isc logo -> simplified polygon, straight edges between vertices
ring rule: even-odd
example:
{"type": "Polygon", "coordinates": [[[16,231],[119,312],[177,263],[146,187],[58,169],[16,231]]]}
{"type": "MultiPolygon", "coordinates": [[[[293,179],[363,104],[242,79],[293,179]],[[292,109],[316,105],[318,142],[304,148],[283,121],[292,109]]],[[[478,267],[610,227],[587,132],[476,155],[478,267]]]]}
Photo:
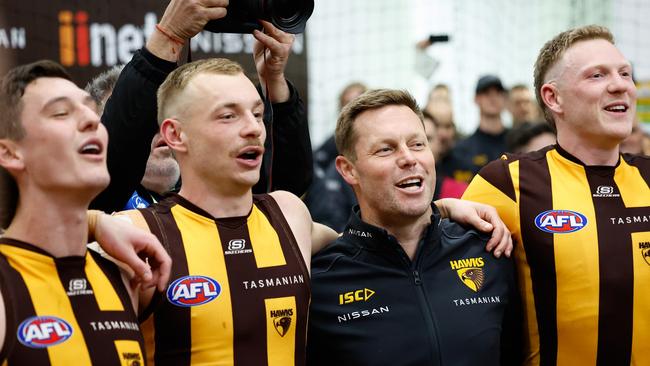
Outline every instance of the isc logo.
{"type": "Polygon", "coordinates": [[[17,335],[20,342],[24,345],[31,348],[44,348],[64,342],[72,336],[72,327],[64,320],[60,318],[52,316],[38,316],[26,319],[18,327],[17,335]]]}
{"type": "Polygon", "coordinates": [[[577,231],[586,226],[587,222],[587,218],[583,215],[577,212],[566,210],[550,210],[540,213],[535,219],[535,225],[541,230],[550,233],[569,233],[577,231]]]}
{"type": "Polygon", "coordinates": [[[365,288],[354,291],[348,292],[339,295],[339,305],[347,304],[358,301],[368,301],[376,292],[370,289],[365,288]]]}
{"type": "Polygon", "coordinates": [[[217,281],[211,278],[203,276],[185,276],[176,280],[169,286],[166,294],[169,301],[175,305],[185,307],[201,305],[209,302],[218,297],[221,291],[221,287],[217,281]]]}

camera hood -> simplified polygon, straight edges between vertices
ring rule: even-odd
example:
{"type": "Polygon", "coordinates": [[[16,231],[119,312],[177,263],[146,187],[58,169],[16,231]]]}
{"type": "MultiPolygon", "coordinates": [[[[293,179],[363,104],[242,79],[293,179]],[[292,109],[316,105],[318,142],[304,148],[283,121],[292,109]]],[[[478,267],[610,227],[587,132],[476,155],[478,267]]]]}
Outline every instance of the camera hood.
{"type": "Polygon", "coordinates": [[[251,33],[256,29],[261,30],[262,26],[258,20],[260,19],[271,22],[274,26],[283,31],[289,33],[296,34],[304,32],[307,21],[313,12],[314,6],[314,0],[231,0],[227,8],[227,14],[224,18],[208,22],[204,29],[212,32],[225,33],[251,33]]]}

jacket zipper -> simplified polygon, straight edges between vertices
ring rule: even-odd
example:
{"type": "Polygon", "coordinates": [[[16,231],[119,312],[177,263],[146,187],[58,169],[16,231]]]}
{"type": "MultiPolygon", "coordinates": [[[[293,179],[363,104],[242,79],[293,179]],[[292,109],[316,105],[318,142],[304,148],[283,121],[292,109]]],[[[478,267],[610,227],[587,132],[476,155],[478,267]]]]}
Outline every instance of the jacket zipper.
{"type": "Polygon", "coordinates": [[[420,307],[423,313],[424,313],[425,323],[427,327],[429,338],[433,348],[431,354],[431,360],[435,362],[438,365],[442,365],[442,361],[441,348],[439,342],[439,333],[435,315],[430,304],[429,304],[420,274],[417,269],[413,269],[412,272],[414,283],[417,290],[420,307]]]}
{"type": "Polygon", "coordinates": [[[422,286],[423,282],[418,269],[420,260],[422,256],[421,249],[417,251],[415,261],[411,261],[399,244],[400,243],[395,242],[406,266],[410,270],[418,297],[419,306],[424,316],[428,336],[432,349],[430,353],[430,359],[433,365],[442,365],[442,356],[440,351],[439,334],[433,311],[428,301],[424,287],[422,286]]]}

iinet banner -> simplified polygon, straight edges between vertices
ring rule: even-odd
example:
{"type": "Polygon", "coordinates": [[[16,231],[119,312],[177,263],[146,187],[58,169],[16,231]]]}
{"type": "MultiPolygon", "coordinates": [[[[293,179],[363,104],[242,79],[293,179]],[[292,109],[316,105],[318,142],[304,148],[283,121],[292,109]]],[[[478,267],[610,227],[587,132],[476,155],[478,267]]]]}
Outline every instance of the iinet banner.
{"type": "MultiPolygon", "coordinates": [[[[138,49],[143,47],[155,28],[168,2],[157,0],[106,0],[102,1],[86,0],[22,0],[12,1],[0,1],[0,72],[4,74],[12,66],[45,58],[55,60],[66,66],[78,83],[82,85],[102,71],[114,65],[127,63],[138,49]]],[[[250,75],[255,75],[255,70],[252,55],[254,39],[251,35],[233,34],[221,34],[204,31],[193,38],[191,44],[192,59],[212,57],[226,57],[241,63],[250,75]]],[[[307,83],[306,48],[304,36],[298,35],[294,44],[287,72],[288,77],[306,98],[307,83]]]]}

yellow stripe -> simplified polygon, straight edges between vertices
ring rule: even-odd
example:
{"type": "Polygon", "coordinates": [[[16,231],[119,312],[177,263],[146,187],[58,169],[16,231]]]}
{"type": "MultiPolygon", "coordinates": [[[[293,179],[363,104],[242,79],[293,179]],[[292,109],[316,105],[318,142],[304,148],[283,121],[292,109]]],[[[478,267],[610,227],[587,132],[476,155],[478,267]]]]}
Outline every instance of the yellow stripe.
{"type": "Polygon", "coordinates": [[[266,329],[267,339],[267,353],[268,366],[282,366],[293,365],[295,360],[295,331],[298,314],[297,313],[295,297],[291,296],[290,297],[274,298],[265,299],[265,304],[267,319],[267,325],[266,329]],[[272,312],[277,312],[275,317],[272,312]],[[289,323],[286,319],[290,319],[289,323]]]}
{"type": "Polygon", "coordinates": [[[620,166],[616,171],[614,179],[621,195],[621,197],[626,207],[650,207],[650,189],[645,181],[636,167],[628,165],[623,159],[621,159],[620,166]]]}
{"type": "Polygon", "coordinates": [[[140,324],[140,327],[143,334],[144,341],[146,352],[147,360],[146,365],[152,366],[156,363],[154,362],[155,346],[155,336],[154,319],[155,315],[151,315],[147,320],[140,324]]]}
{"type": "Polygon", "coordinates": [[[633,323],[632,352],[631,365],[642,365],[647,363],[650,352],[650,316],[648,312],[650,308],[650,292],[647,287],[650,282],[650,256],[644,259],[642,248],[650,244],[650,231],[641,233],[632,233],[634,280],[633,323]],[[648,243],[643,246],[642,243],[648,243]]]}
{"type": "Polygon", "coordinates": [[[123,305],[111,282],[97,264],[91,254],[87,254],[86,259],[85,272],[88,280],[92,286],[95,298],[101,311],[124,311],[123,305]]]}
{"type": "Polygon", "coordinates": [[[191,365],[206,363],[233,364],[234,360],[233,347],[233,319],[231,307],[231,299],[224,255],[221,247],[219,234],[215,222],[194,213],[177,204],[171,210],[180,231],[184,245],[190,275],[198,275],[210,277],[218,282],[221,287],[221,292],[217,298],[203,305],[191,307],[191,332],[192,340],[191,365]]]}
{"type": "MultiPolygon", "coordinates": [[[[24,249],[6,245],[0,245],[0,250],[8,259],[9,264],[21,274],[28,290],[37,316],[54,316],[64,319],[73,329],[72,336],[64,342],[46,348],[52,365],[91,365],[90,356],[83,335],[74,315],[73,311],[65,290],[61,284],[53,259],[49,257],[24,249]]],[[[19,322],[24,321],[20,318],[19,322]]]]}
{"type": "Polygon", "coordinates": [[[116,340],[114,342],[116,350],[117,351],[121,366],[144,365],[144,360],[140,346],[138,341],[130,340],[116,340]]]}
{"type": "MultiPolygon", "coordinates": [[[[650,307],[650,291],[648,291],[648,283],[650,283],[650,257],[644,259],[643,255],[650,243],[650,224],[648,231],[631,234],[634,278],[632,357],[630,365],[643,365],[650,353],[650,316],[647,311],[650,307]]],[[[623,201],[626,207],[650,207],[650,189],[636,167],[630,166],[622,159],[621,166],[616,171],[614,179],[618,187],[623,201]]]]}
{"type": "Polygon", "coordinates": [[[286,265],[286,261],[282,249],[277,233],[263,213],[254,205],[252,212],[248,219],[249,236],[251,240],[251,244],[256,262],[258,268],[262,268],[286,265]]]}
{"type": "Polygon", "coordinates": [[[553,209],[575,211],[584,215],[587,219],[587,225],[578,231],[562,234],[554,234],[554,243],[557,290],[557,302],[556,306],[558,346],[557,365],[587,365],[596,363],[598,326],[599,290],[599,269],[598,240],[595,213],[589,186],[584,168],[559,156],[556,150],[551,150],[548,156],[549,171],[552,182],[553,209]]]}

